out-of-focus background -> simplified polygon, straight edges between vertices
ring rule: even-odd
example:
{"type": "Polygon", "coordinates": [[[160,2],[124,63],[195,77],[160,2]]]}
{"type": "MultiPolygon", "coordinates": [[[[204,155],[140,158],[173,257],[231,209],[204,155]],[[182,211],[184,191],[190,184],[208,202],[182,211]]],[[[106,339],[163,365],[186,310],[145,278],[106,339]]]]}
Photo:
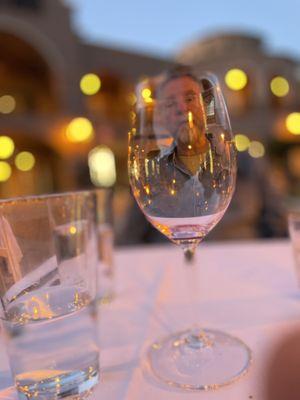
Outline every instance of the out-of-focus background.
{"type": "Polygon", "coordinates": [[[238,152],[239,166],[237,189],[231,205],[223,220],[211,234],[210,239],[243,239],[263,237],[282,237],[286,235],[286,212],[299,207],[300,197],[300,65],[299,28],[300,2],[289,0],[277,5],[270,1],[241,3],[237,0],[208,2],[192,1],[111,1],[106,3],[95,0],[0,0],[0,198],[74,190],[97,187],[113,187],[115,192],[114,211],[117,244],[129,244],[158,241],[162,239],[150,226],[138,210],[130,194],[127,172],[127,135],[135,101],[134,87],[137,80],[157,74],[176,62],[193,65],[197,68],[212,71],[218,76],[227,101],[238,152]]]}

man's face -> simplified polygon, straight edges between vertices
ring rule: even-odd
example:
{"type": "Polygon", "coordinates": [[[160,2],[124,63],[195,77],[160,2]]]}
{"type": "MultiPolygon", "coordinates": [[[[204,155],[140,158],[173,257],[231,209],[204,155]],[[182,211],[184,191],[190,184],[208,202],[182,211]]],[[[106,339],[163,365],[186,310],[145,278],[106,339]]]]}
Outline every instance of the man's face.
{"type": "Polygon", "coordinates": [[[159,105],[161,108],[163,124],[175,138],[178,137],[179,133],[181,130],[194,124],[203,133],[205,126],[205,118],[204,109],[201,97],[201,93],[199,84],[191,78],[187,76],[183,76],[171,80],[164,85],[159,96],[159,105]]]}

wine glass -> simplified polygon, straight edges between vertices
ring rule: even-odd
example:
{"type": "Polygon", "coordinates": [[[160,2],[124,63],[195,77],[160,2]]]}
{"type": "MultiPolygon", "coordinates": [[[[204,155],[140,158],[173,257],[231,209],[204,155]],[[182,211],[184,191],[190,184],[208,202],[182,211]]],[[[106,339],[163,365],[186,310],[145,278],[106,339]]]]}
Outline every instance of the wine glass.
{"type": "MultiPolygon", "coordinates": [[[[140,208],[153,226],[184,250],[186,262],[192,261],[196,247],[222,218],[231,200],[235,188],[236,172],[236,151],[226,106],[218,81],[214,75],[207,73],[199,74],[188,67],[178,66],[156,77],[142,81],[137,86],[136,112],[131,114],[133,124],[129,134],[129,149],[128,162],[130,183],[135,198],[140,208]]],[[[251,360],[251,351],[241,340],[220,331],[194,326],[188,330],[172,334],[153,344],[149,351],[149,359],[152,370],[158,378],[170,385],[185,389],[208,390],[227,384],[235,380],[246,372],[251,360]]]]}

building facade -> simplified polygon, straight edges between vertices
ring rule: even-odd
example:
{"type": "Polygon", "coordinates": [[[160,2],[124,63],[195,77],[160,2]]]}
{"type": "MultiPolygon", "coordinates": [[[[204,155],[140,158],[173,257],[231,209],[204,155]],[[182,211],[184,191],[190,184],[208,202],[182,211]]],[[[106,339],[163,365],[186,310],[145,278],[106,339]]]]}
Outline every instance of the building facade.
{"type": "Polygon", "coordinates": [[[0,0],[0,11],[0,197],[45,193],[91,187],[87,160],[89,152],[98,145],[107,145],[115,155],[117,172],[116,190],[120,192],[120,215],[126,209],[128,202],[127,161],[127,133],[129,126],[128,116],[132,107],[134,86],[137,80],[147,76],[153,76],[177,62],[191,65],[200,71],[211,71],[217,75],[227,101],[234,133],[245,136],[249,143],[258,142],[263,145],[263,151],[259,155],[249,152],[249,146],[245,146],[241,155],[250,169],[266,151],[270,176],[278,190],[298,199],[300,195],[300,136],[297,132],[297,116],[300,110],[300,64],[294,59],[269,53],[261,38],[237,33],[221,33],[186,45],[177,55],[175,59],[161,59],[138,53],[84,42],[72,28],[72,10],[59,0],[0,0]],[[67,131],[71,120],[84,117],[92,123],[93,137],[77,142],[68,140],[67,131]],[[96,74],[101,80],[101,89],[93,95],[85,96],[80,88],[81,78],[88,73],[96,74]],[[17,155],[25,151],[29,152],[35,156],[34,169],[18,168],[16,162],[17,155]],[[226,81],[228,72],[238,69],[246,76],[245,84],[235,89],[226,81]],[[285,93],[272,90],[272,80],[279,77],[285,79],[285,93]],[[10,137],[14,147],[1,155],[1,136],[10,137]],[[287,117],[293,113],[296,120],[296,127],[293,135],[287,124],[287,117]]]}
{"type": "MultiPolygon", "coordinates": [[[[298,60],[283,56],[270,53],[261,38],[238,33],[222,33],[187,45],[177,56],[177,61],[192,65],[201,70],[213,71],[218,77],[226,99],[234,133],[244,135],[252,141],[262,143],[265,149],[264,157],[267,161],[269,178],[282,194],[286,207],[294,207],[294,203],[298,204],[300,195],[300,64],[298,60]],[[243,88],[232,90],[226,83],[226,74],[233,69],[241,69],[247,77],[247,81],[243,88]],[[289,124],[293,119],[289,117],[294,117],[294,124],[289,124]]],[[[258,156],[253,162],[259,163],[258,156]]]]}
{"type": "Polygon", "coordinates": [[[24,194],[76,189],[88,185],[87,153],[98,144],[105,144],[111,147],[115,153],[121,185],[128,181],[123,172],[125,159],[128,127],[128,116],[130,109],[130,95],[137,79],[143,76],[156,74],[172,63],[168,60],[158,59],[145,55],[84,43],[76,34],[72,28],[71,11],[61,0],[1,0],[0,5],[0,46],[1,50],[0,69],[0,123],[1,135],[7,135],[14,141],[15,150],[11,157],[5,161],[11,165],[12,171],[10,178],[0,183],[0,197],[6,197],[24,194]],[[68,124],[74,117],[86,117],[92,122],[94,130],[93,140],[74,144],[66,140],[65,133],[68,124]],[[93,96],[86,96],[81,92],[79,84],[83,75],[91,72],[97,74],[101,79],[101,91],[93,96]],[[36,166],[30,173],[23,173],[14,167],[14,158],[18,151],[29,150],[36,156],[36,166]],[[1,112],[1,98],[5,100],[9,96],[16,102],[12,112],[1,112]]]}

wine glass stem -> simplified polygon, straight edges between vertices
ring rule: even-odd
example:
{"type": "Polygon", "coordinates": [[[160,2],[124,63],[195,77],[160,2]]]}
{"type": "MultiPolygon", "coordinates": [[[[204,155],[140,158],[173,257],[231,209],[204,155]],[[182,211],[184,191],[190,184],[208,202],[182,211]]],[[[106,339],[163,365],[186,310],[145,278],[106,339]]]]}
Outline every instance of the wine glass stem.
{"type": "Polygon", "coordinates": [[[190,248],[186,248],[185,250],[184,248],[184,255],[185,263],[188,264],[193,264],[194,262],[195,254],[195,250],[190,248]]]}
{"type": "Polygon", "coordinates": [[[197,305],[198,301],[199,286],[198,281],[198,270],[195,261],[195,257],[194,252],[190,251],[184,251],[183,274],[184,272],[186,283],[186,287],[188,292],[187,297],[189,317],[190,322],[194,325],[196,325],[195,319],[199,319],[198,318],[197,312],[195,316],[195,309],[198,309],[197,305]]]}
{"type": "Polygon", "coordinates": [[[191,324],[189,331],[185,339],[185,344],[190,347],[196,349],[206,347],[212,345],[210,341],[206,336],[205,332],[200,328],[201,321],[199,321],[199,287],[199,283],[198,268],[195,261],[195,256],[194,251],[188,249],[184,251],[184,263],[183,267],[186,279],[188,294],[188,307],[189,317],[191,324]]]}

